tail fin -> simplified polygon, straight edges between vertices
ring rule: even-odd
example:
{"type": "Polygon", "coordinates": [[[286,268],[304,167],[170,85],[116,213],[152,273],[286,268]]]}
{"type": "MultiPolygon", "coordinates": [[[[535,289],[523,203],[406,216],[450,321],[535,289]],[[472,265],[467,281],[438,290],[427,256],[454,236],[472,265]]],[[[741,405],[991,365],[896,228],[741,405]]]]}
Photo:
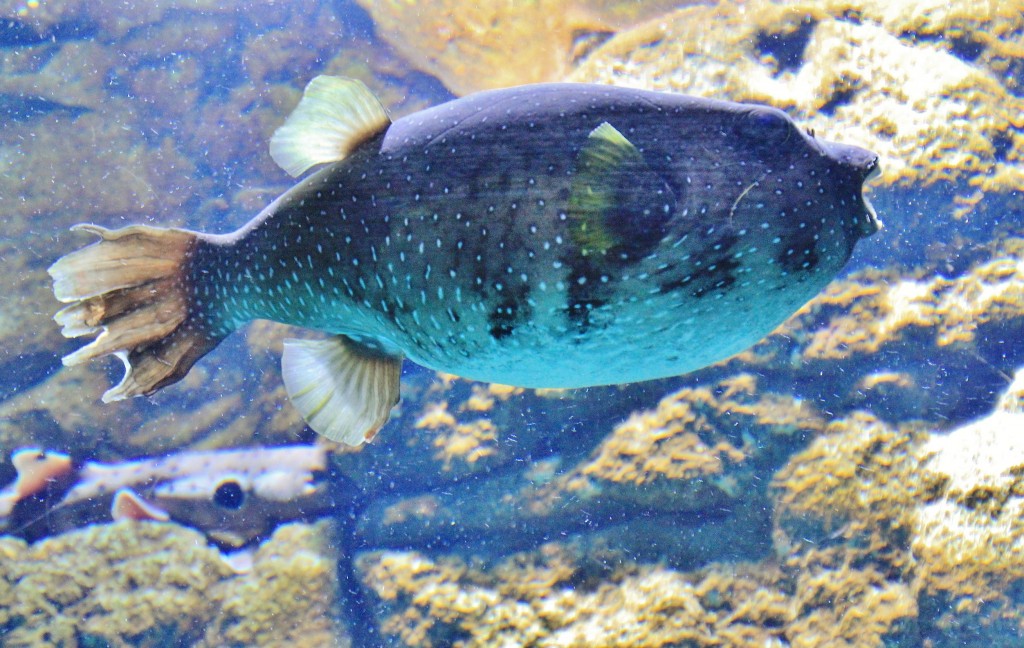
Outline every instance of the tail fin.
{"type": "Polygon", "coordinates": [[[200,234],[186,230],[158,228],[138,225],[115,230],[82,223],[72,229],[95,233],[102,240],[60,258],[48,270],[54,281],[54,294],[59,301],[70,304],[54,315],[65,337],[97,336],[91,343],[64,357],[63,362],[67,367],[112,354],[125,364],[125,375],[121,382],[103,395],[104,403],[133,396],[148,395],[183,378],[195,362],[218,344],[223,336],[210,334],[207,327],[191,310],[190,282],[187,263],[203,240],[200,234]]]}

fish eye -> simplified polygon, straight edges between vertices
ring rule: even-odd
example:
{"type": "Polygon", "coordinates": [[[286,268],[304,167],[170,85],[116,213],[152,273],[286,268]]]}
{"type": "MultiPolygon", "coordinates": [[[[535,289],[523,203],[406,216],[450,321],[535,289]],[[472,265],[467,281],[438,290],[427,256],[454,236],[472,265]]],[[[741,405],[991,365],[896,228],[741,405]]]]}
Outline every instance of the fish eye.
{"type": "Polygon", "coordinates": [[[790,136],[792,129],[792,123],[785,114],[777,110],[762,106],[753,106],[744,113],[737,125],[738,135],[751,140],[754,144],[776,145],[782,143],[790,136]]]}
{"type": "Polygon", "coordinates": [[[213,502],[223,509],[236,510],[240,508],[244,502],[245,498],[245,494],[242,488],[238,482],[233,480],[228,480],[219,484],[214,493],[213,502]]]}

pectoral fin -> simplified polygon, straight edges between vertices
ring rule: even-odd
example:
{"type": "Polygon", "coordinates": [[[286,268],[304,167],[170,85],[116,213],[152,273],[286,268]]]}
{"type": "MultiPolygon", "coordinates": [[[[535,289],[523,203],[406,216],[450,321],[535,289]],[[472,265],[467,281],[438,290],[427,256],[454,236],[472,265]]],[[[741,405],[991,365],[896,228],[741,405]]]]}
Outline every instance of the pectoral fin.
{"type": "Polygon", "coordinates": [[[307,85],[300,103],[271,138],[270,153],[275,162],[292,176],[298,176],[317,164],[339,161],[351,153],[359,144],[387,129],[391,121],[384,107],[368,88],[359,80],[321,75],[315,78],[307,85]]]}
{"type": "Polygon", "coordinates": [[[664,228],[676,210],[677,197],[664,178],[649,165],[640,151],[624,136],[608,122],[604,122],[591,132],[579,154],[569,202],[569,213],[572,224],[572,237],[584,257],[603,256],[611,252],[634,259],[646,254],[664,235],[664,228]]]}
{"type": "Polygon", "coordinates": [[[402,358],[357,342],[346,336],[336,336],[326,340],[285,340],[282,362],[283,381],[292,403],[312,429],[332,440],[354,445],[370,441],[387,421],[392,407],[398,403],[402,358]]]}

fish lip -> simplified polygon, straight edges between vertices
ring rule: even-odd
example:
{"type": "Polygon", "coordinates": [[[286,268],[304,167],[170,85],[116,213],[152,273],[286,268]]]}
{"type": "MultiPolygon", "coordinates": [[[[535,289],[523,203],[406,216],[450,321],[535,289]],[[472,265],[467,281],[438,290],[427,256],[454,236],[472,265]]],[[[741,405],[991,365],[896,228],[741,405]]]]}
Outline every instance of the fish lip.
{"type": "Polygon", "coordinates": [[[865,182],[876,179],[881,176],[881,171],[879,161],[879,156],[875,155],[866,166],[866,172],[864,178],[865,182]]]}
{"type": "MultiPolygon", "coordinates": [[[[863,183],[861,197],[865,208],[866,216],[866,220],[862,228],[865,236],[869,236],[883,229],[884,225],[878,217],[877,212],[870,200],[863,192],[863,183]]],[[[866,164],[866,171],[863,182],[868,182],[881,176],[880,159],[878,155],[874,155],[870,161],[866,164]]]]}
{"type": "Polygon", "coordinates": [[[869,236],[883,229],[884,225],[877,215],[877,212],[867,196],[862,195],[862,199],[866,214],[866,218],[861,227],[864,236],[869,236]]]}

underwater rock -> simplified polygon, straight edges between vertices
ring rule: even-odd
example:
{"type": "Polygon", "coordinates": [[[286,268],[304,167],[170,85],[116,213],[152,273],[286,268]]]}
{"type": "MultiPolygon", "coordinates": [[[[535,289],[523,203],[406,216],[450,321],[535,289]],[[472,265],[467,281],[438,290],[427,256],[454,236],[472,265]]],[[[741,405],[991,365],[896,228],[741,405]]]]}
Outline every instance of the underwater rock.
{"type": "Polygon", "coordinates": [[[109,73],[116,61],[116,52],[108,46],[93,42],[71,42],[60,46],[42,45],[13,51],[0,59],[0,105],[5,107],[5,118],[12,120],[22,120],[49,110],[63,110],[69,114],[77,114],[80,109],[94,109],[109,99],[107,89],[109,73]]]}
{"type": "Polygon", "coordinates": [[[900,277],[868,270],[831,284],[810,306],[821,315],[838,306],[825,325],[811,330],[802,354],[805,360],[843,360],[855,355],[877,354],[883,347],[911,337],[919,339],[926,336],[937,349],[969,344],[992,336],[995,328],[1019,328],[1024,317],[1024,239],[1014,238],[998,242],[988,258],[983,259],[962,275],[952,278],[935,275],[915,278],[911,276],[900,277]]]}
{"type": "MultiPolygon", "coordinates": [[[[141,26],[158,22],[168,15],[180,11],[211,13],[232,13],[236,11],[235,6],[214,0],[165,0],[158,2],[139,3],[126,10],[124,3],[119,0],[65,0],[61,2],[50,2],[34,0],[0,0],[0,21],[9,21],[20,28],[21,37],[15,44],[32,40],[30,35],[38,41],[60,38],[79,38],[99,35],[103,40],[121,38],[132,30],[141,26]]],[[[252,4],[274,4],[271,2],[256,2],[252,4]]]]}
{"type": "Polygon", "coordinates": [[[797,454],[775,475],[772,486],[775,521],[774,544],[780,555],[797,554],[845,541],[859,548],[863,557],[871,556],[872,561],[905,567],[909,561],[905,553],[912,524],[912,511],[926,490],[918,476],[921,462],[918,451],[928,432],[922,424],[895,427],[865,412],[856,412],[833,422],[805,449],[797,454]]]}
{"type": "MultiPolygon", "coordinates": [[[[366,546],[451,547],[476,543],[487,552],[501,555],[561,534],[584,530],[592,532],[633,520],[638,524],[664,516],[685,526],[686,516],[693,516],[691,523],[715,526],[721,519],[764,503],[764,488],[776,466],[826,425],[822,415],[808,403],[783,395],[758,390],[755,376],[740,373],[708,387],[683,388],[664,397],[655,409],[635,413],[601,440],[596,436],[588,446],[573,438],[578,454],[552,453],[528,463],[441,488],[374,499],[360,517],[357,534],[366,546]]],[[[429,410],[430,424],[452,427],[455,420],[445,407],[429,410]]],[[[700,538],[679,548],[678,555],[715,555],[698,549],[700,538]]],[[[470,446],[480,452],[481,440],[468,433],[470,446]]],[[[606,429],[599,421],[594,423],[597,430],[606,429]]],[[[486,392],[480,389],[470,402],[486,392]]]]}
{"type": "Polygon", "coordinates": [[[894,427],[865,414],[855,414],[836,421],[804,451],[796,455],[774,480],[776,552],[799,573],[806,573],[824,560],[853,573],[875,573],[913,593],[917,641],[907,644],[943,647],[970,645],[1014,646],[1024,621],[1024,602],[1019,593],[1024,552],[1024,446],[1020,439],[1024,418],[1019,409],[1019,382],[1015,381],[993,413],[948,432],[932,430],[920,423],[894,427]]]}
{"type": "Polygon", "coordinates": [[[401,0],[374,1],[357,0],[372,15],[378,33],[413,66],[439,79],[456,95],[529,83],[561,80],[573,63],[618,29],[629,26],[680,4],[663,0],[642,3],[576,0],[569,2],[546,0],[525,3],[503,0],[468,3],[437,0],[417,3],[414,7],[401,0]]]}
{"type": "Polygon", "coordinates": [[[1018,636],[1024,624],[1024,601],[1019,590],[1024,574],[1024,443],[1020,434],[1024,428],[1024,415],[1019,411],[997,410],[985,418],[945,434],[934,434],[921,450],[928,458],[921,479],[930,487],[930,497],[914,511],[911,549],[917,562],[916,571],[922,618],[935,628],[935,646],[952,646],[981,643],[997,646],[1010,645],[1005,638],[1018,636]]]}
{"type": "Polygon", "coordinates": [[[305,645],[350,645],[338,621],[335,558],[325,541],[326,526],[291,525],[281,528],[255,554],[250,572],[237,575],[217,550],[209,547],[199,533],[170,524],[125,522],[109,525],[96,525],[29,545],[4,536],[0,540],[0,637],[4,646],[179,645],[210,646],[240,645],[255,646],[285,645],[302,638],[305,645]]]}
{"type": "Polygon", "coordinates": [[[939,9],[929,0],[893,3],[878,0],[766,1],[688,7],[616,36],[595,51],[569,76],[572,80],[668,90],[779,106],[824,137],[866,147],[880,155],[883,180],[889,185],[924,186],[947,180],[984,191],[1008,192],[1024,188],[1020,153],[1024,148],[1024,98],[1011,80],[1021,65],[1020,33],[1024,16],[1016,3],[952,3],[939,9]]]}
{"type": "Polygon", "coordinates": [[[434,559],[415,552],[378,552],[361,555],[356,562],[366,587],[374,594],[379,627],[392,646],[479,646],[510,645],[595,647],[610,646],[790,646],[808,648],[827,645],[843,647],[918,646],[913,594],[907,586],[887,581],[882,574],[823,561],[800,572],[765,564],[720,564],[695,572],[681,572],[657,565],[638,565],[614,549],[581,551],[575,544],[553,544],[488,565],[451,558],[434,559]]]}
{"type": "Polygon", "coordinates": [[[280,528],[256,551],[250,572],[220,582],[210,590],[220,605],[216,615],[211,621],[199,646],[316,646],[344,648],[352,645],[338,601],[337,563],[338,557],[331,541],[332,531],[328,522],[315,524],[290,524],[280,528]]]}

